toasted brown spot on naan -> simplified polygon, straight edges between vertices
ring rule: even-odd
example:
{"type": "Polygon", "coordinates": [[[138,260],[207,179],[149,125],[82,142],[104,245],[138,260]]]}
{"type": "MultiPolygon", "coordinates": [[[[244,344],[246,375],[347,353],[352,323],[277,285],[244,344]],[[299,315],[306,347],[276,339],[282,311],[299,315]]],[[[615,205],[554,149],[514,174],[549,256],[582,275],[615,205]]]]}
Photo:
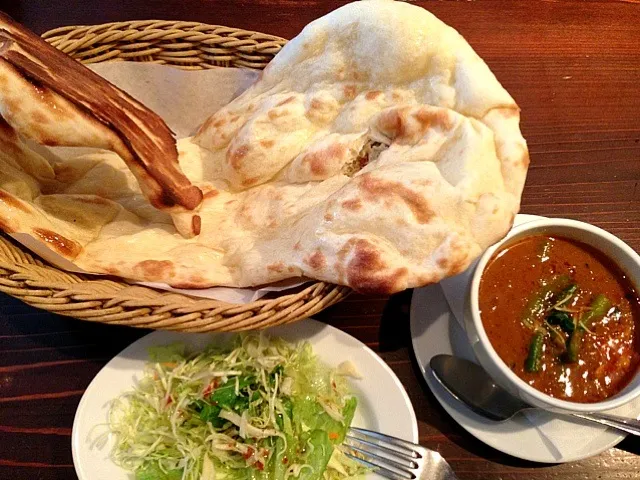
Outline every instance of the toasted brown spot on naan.
{"type": "Polygon", "coordinates": [[[325,125],[333,119],[338,113],[340,107],[337,101],[333,97],[325,96],[316,96],[311,99],[309,106],[305,114],[306,117],[313,122],[325,125]]]}
{"type": "Polygon", "coordinates": [[[45,115],[40,111],[36,110],[31,115],[34,122],[41,124],[45,124],[50,122],[51,121],[49,117],[45,115]]]}
{"type": "Polygon", "coordinates": [[[68,239],[60,234],[51,231],[47,229],[37,227],[32,230],[35,235],[45,243],[49,248],[66,257],[72,258],[78,255],[81,251],[81,247],[77,242],[68,239]]]}
{"type": "Polygon", "coordinates": [[[227,125],[227,119],[223,117],[223,118],[216,119],[216,120],[212,122],[212,126],[218,128],[224,126],[226,123],[227,125]]]}
{"type": "Polygon", "coordinates": [[[423,142],[425,134],[430,130],[436,128],[448,131],[454,127],[455,123],[454,118],[449,110],[435,107],[424,106],[422,107],[405,107],[393,108],[382,112],[376,120],[376,124],[383,134],[395,142],[402,144],[423,144],[429,142],[423,142]]]}
{"type": "Polygon", "coordinates": [[[353,211],[357,211],[361,209],[362,209],[362,204],[361,200],[356,198],[357,199],[352,199],[344,201],[341,205],[345,209],[353,211]]]}
{"type": "Polygon", "coordinates": [[[261,140],[260,143],[261,146],[265,148],[270,148],[274,146],[275,142],[274,140],[261,140]]]}
{"type": "Polygon", "coordinates": [[[314,176],[319,177],[325,176],[329,173],[328,166],[333,158],[339,158],[344,156],[346,152],[346,148],[345,145],[337,143],[333,143],[326,148],[309,152],[302,158],[302,162],[308,164],[311,172],[314,176]]]}
{"type": "Polygon", "coordinates": [[[433,186],[433,181],[429,179],[416,179],[412,182],[416,185],[427,187],[429,187],[433,186]]]}
{"type": "Polygon", "coordinates": [[[289,110],[282,108],[275,108],[270,110],[269,110],[267,114],[268,118],[273,121],[278,119],[289,114],[289,110]]]}
{"type": "Polygon", "coordinates": [[[210,188],[205,191],[204,190],[203,198],[205,199],[209,199],[217,197],[219,195],[219,191],[214,188],[210,188]]]}
{"type": "Polygon", "coordinates": [[[160,278],[169,279],[174,275],[174,263],[168,260],[145,260],[134,265],[134,273],[137,275],[149,280],[152,280],[160,278]]]}
{"type": "Polygon", "coordinates": [[[406,123],[403,115],[402,114],[403,110],[399,109],[392,109],[381,113],[378,119],[378,125],[384,134],[388,136],[392,139],[405,136],[406,123]]]}
{"type": "Polygon", "coordinates": [[[266,267],[268,271],[274,272],[277,273],[283,273],[286,267],[284,263],[282,262],[276,262],[278,263],[271,264],[266,267]]]}
{"type": "Polygon", "coordinates": [[[234,121],[233,118],[229,119],[228,115],[214,114],[207,119],[202,125],[199,129],[199,132],[202,131],[213,128],[218,129],[225,126],[226,124],[234,121]]]}
{"type": "Polygon", "coordinates": [[[388,294],[398,290],[398,286],[402,278],[408,274],[408,270],[404,267],[395,269],[391,271],[382,259],[379,252],[373,244],[364,239],[352,239],[353,241],[347,242],[341,251],[346,251],[341,254],[345,256],[350,252],[352,256],[346,267],[346,272],[348,284],[354,288],[357,292],[368,294],[388,294]]]}
{"type": "Polygon", "coordinates": [[[381,94],[382,96],[382,91],[376,90],[372,90],[374,91],[370,91],[365,94],[365,99],[368,100],[374,100],[380,96],[381,94]]]}
{"type": "Polygon", "coordinates": [[[196,274],[197,275],[192,275],[184,281],[178,282],[171,282],[171,286],[175,288],[182,289],[196,289],[207,288],[209,283],[205,278],[200,275],[196,274]]]}
{"type": "Polygon", "coordinates": [[[120,274],[120,270],[116,267],[112,266],[106,266],[102,269],[104,272],[104,273],[116,276],[120,274]]]}
{"type": "Polygon", "coordinates": [[[315,270],[321,270],[325,268],[327,262],[324,254],[319,250],[321,249],[316,249],[316,251],[308,257],[304,259],[305,263],[315,270]]]}
{"type": "Polygon", "coordinates": [[[171,281],[170,286],[177,289],[199,289],[208,288],[214,286],[208,281],[202,277],[198,276],[184,281],[175,282],[171,281]]]}
{"type": "Polygon", "coordinates": [[[293,247],[295,251],[296,250],[300,250],[301,248],[301,244],[299,241],[295,243],[293,247]]]}
{"type": "Polygon", "coordinates": [[[319,99],[317,98],[313,98],[310,103],[310,108],[313,109],[321,109],[324,107],[324,103],[319,99]]]}
{"type": "Polygon", "coordinates": [[[206,130],[210,130],[210,129],[214,128],[214,124],[213,117],[210,117],[199,127],[198,132],[199,133],[206,130]]]}
{"type": "Polygon", "coordinates": [[[194,215],[192,218],[192,231],[195,236],[199,235],[201,231],[201,217],[198,215],[194,215]]]}
{"type": "Polygon", "coordinates": [[[242,186],[247,187],[249,187],[255,185],[257,182],[258,184],[259,178],[257,177],[251,177],[242,181],[242,186]]]}
{"type": "Polygon", "coordinates": [[[424,130],[431,128],[440,128],[447,131],[453,127],[452,119],[447,110],[443,109],[422,108],[413,113],[413,117],[421,124],[424,130]]]}
{"type": "Polygon", "coordinates": [[[32,212],[27,205],[22,201],[4,190],[0,189],[0,201],[8,206],[22,211],[28,213],[32,212]]]}
{"type": "Polygon", "coordinates": [[[434,214],[426,198],[399,182],[390,181],[376,178],[370,174],[363,174],[359,184],[359,189],[368,200],[377,201],[386,201],[394,199],[401,199],[409,207],[418,223],[424,224],[429,222],[433,218],[434,214]]]}
{"type": "Polygon", "coordinates": [[[530,158],[528,150],[525,146],[522,146],[522,154],[519,162],[519,166],[524,169],[526,170],[528,167],[530,163],[530,158]]]}
{"type": "Polygon", "coordinates": [[[248,153],[250,148],[249,145],[244,144],[238,147],[232,148],[228,150],[227,155],[227,160],[233,169],[240,170],[242,165],[242,161],[248,153]]]}
{"type": "Polygon", "coordinates": [[[343,93],[345,98],[349,100],[355,98],[357,90],[355,85],[348,84],[350,85],[345,85],[343,88],[343,93]]]}

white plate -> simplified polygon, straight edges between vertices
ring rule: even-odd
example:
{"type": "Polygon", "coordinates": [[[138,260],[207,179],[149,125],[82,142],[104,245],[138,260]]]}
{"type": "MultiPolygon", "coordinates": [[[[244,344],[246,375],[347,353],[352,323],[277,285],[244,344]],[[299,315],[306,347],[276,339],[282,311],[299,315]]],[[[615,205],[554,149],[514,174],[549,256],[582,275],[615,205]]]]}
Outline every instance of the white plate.
{"type": "MultiPolygon", "coordinates": [[[[437,284],[414,291],[411,304],[411,334],[414,351],[421,370],[433,394],[446,411],[468,432],[491,447],[515,457],[536,462],[559,463],[580,460],[600,453],[618,444],[626,435],[610,429],[602,431],[598,427],[594,429],[594,436],[585,447],[577,451],[573,449],[563,450],[562,442],[551,442],[521,414],[505,422],[494,422],[475,413],[448,393],[435,379],[429,365],[430,359],[437,354],[449,354],[475,361],[474,355],[465,333],[452,314],[441,287],[437,284]]],[[[571,429],[572,423],[555,416],[553,422],[563,422],[571,429]]],[[[632,408],[639,409],[640,402],[635,401],[636,405],[632,408]]]]}
{"type": "MultiPolygon", "coordinates": [[[[329,366],[336,366],[346,359],[354,362],[365,378],[351,382],[359,402],[353,425],[378,431],[414,442],[418,442],[418,431],[416,417],[410,401],[400,381],[386,363],[371,350],[358,340],[335,328],[314,320],[307,320],[267,330],[269,335],[282,337],[291,342],[306,340],[310,342],[319,359],[329,366]]],[[[106,364],[93,380],[82,397],[75,416],[72,434],[72,450],[75,469],[80,480],[128,480],[133,477],[110,460],[110,452],[115,439],[110,436],[107,443],[99,448],[92,445],[95,438],[107,429],[105,425],[110,401],[126,391],[132,389],[136,381],[140,379],[143,367],[148,358],[147,347],[182,342],[193,348],[202,348],[210,342],[226,341],[232,334],[191,334],[158,331],[145,336],[128,347],[106,364]]],[[[379,478],[376,474],[369,478],[379,478]]]]}

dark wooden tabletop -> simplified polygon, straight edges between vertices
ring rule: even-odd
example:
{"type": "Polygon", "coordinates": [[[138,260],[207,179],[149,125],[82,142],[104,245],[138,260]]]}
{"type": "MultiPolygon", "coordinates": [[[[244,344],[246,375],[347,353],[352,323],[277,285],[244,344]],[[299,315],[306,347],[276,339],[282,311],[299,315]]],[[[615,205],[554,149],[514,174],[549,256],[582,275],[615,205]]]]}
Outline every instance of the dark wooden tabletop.
{"type": "MultiPolygon", "coordinates": [[[[522,131],[530,147],[531,163],[521,212],[578,219],[604,227],[640,251],[640,7],[638,0],[603,1],[474,0],[468,1],[416,1],[461,32],[482,56],[522,108],[522,131]]],[[[84,388],[111,357],[147,331],[87,323],[41,312],[4,295],[0,296],[0,479],[75,479],[71,453],[71,431],[74,414],[84,388]]],[[[484,445],[458,426],[439,405],[420,376],[410,345],[409,310],[411,291],[388,298],[353,296],[317,317],[342,329],[373,347],[398,375],[408,391],[418,417],[421,443],[441,453],[461,479],[487,480],[494,479],[628,479],[640,477],[640,438],[626,438],[618,447],[586,460],[564,465],[539,465],[512,458],[484,445]]],[[[0,3],[9,14],[39,33],[58,26],[136,19],[192,20],[255,30],[291,38],[307,23],[346,2],[324,0],[56,0],[9,0],[0,3]]]]}

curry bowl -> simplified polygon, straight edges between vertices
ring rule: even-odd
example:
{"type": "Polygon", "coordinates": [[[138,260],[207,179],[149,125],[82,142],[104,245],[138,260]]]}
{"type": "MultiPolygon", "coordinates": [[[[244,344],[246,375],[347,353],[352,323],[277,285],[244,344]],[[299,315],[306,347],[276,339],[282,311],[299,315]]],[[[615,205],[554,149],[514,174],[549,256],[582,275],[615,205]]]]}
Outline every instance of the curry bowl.
{"type": "Polygon", "coordinates": [[[497,383],[527,403],[550,411],[579,413],[610,410],[629,402],[640,394],[640,304],[637,293],[640,289],[640,256],[624,242],[605,230],[583,222],[565,219],[542,219],[529,222],[514,228],[507,237],[487,250],[480,258],[471,278],[465,304],[464,327],[477,359],[497,383]]]}

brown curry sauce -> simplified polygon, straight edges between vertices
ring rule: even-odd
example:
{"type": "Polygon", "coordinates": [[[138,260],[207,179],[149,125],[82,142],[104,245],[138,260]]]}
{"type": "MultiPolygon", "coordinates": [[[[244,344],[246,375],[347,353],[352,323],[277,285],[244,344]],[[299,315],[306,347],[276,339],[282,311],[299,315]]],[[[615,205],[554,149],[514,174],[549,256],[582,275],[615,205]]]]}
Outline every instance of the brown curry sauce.
{"type": "MultiPolygon", "coordinates": [[[[564,238],[538,235],[526,238],[500,251],[491,259],[482,275],[479,296],[481,316],[485,330],[492,345],[502,360],[521,378],[535,388],[551,396],[568,401],[587,403],[600,401],[615,394],[625,387],[633,377],[640,362],[640,300],[624,272],[614,263],[600,252],[589,246],[564,238]],[[588,307],[595,295],[605,294],[613,306],[604,317],[597,320],[584,334],[577,363],[566,363],[561,342],[553,342],[550,335],[545,335],[540,371],[526,372],[525,364],[534,332],[522,322],[522,314],[531,296],[540,289],[541,282],[562,274],[569,275],[579,288],[578,292],[566,308],[577,310],[588,307]]],[[[573,312],[572,317],[580,319],[581,312],[573,312]]],[[[569,334],[561,331],[567,340],[569,334]]]]}

